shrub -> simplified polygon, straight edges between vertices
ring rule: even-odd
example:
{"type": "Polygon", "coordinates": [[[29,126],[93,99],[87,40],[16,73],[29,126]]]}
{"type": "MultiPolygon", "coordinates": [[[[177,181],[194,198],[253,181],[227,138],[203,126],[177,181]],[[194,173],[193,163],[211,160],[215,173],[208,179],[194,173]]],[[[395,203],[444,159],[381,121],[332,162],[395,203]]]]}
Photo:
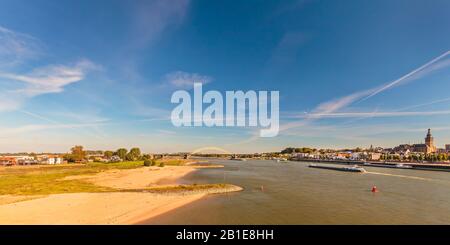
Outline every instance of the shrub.
{"type": "Polygon", "coordinates": [[[159,166],[160,167],[164,167],[165,166],[164,162],[161,162],[159,166]]]}
{"type": "Polygon", "coordinates": [[[144,166],[148,167],[153,165],[153,162],[150,160],[146,159],[145,161],[144,159],[144,166]]]}

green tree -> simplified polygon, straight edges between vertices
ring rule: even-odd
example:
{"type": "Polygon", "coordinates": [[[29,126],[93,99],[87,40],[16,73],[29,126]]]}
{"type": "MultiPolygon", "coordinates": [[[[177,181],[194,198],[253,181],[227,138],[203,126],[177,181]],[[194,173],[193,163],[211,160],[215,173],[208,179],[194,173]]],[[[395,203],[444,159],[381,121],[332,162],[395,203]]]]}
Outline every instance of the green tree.
{"type": "Polygon", "coordinates": [[[132,154],[131,153],[127,153],[125,157],[125,160],[128,161],[134,161],[135,160],[132,154]]]}
{"type": "Polygon", "coordinates": [[[151,166],[152,166],[152,160],[150,160],[146,159],[145,161],[144,159],[144,166],[148,166],[146,167],[151,166]]]}
{"type": "Polygon", "coordinates": [[[153,158],[152,155],[148,154],[145,154],[141,157],[145,160],[151,160],[153,158]]]}
{"type": "MultiPolygon", "coordinates": [[[[75,161],[72,154],[68,153],[70,154],[65,154],[63,155],[63,159],[69,162],[75,162],[75,161]]],[[[36,158],[35,159],[36,161],[36,158]]]]}
{"type": "Polygon", "coordinates": [[[295,148],[291,147],[289,147],[281,151],[282,154],[290,154],[294,152],[295,150],[295,148]]]}
{"type": "Polygon", "coordinates": [[[153,159],[151,161],[151,166],[156,166],[157,165],[157,161],[153,159]]]}
{"type": "Polygon", "coordinates": [[[303,153],[307,153],[310,154],[316,151],[316,149],[312,148],[304,147],[302,148],[301,149],[302,154],[303,153]]]}
{"type": "Polygon", "coordinates": [[[141,156],[141,152],[139,148],[135,147],[135,148],[130,149],[129,156],[131,159],[127,159],[127,160],[131,160],[133,161],[138,160],[141,156]]]}
{"type": "Polygon", "coordinates": [[[123,160],[125,160],[126,159],[127,151],[128,153],[127,149],[123,148],[118,149],[115,153],[115,155],[117,155],[119,157],[123,160]]]}
{"type": "Polygon", "coordinates": [[[114,153],[111,151],[105,151],[104,154],[105,157],[109,159],[113,156],[114,153]]]}
{"type": "Polygon", "coordinates": [[[83,146],[78,145],[71,148],[71,159],[69,159],[76,162],[80,162],[84,160],[85,158],[85,151],[83,150],[83,146]]]}

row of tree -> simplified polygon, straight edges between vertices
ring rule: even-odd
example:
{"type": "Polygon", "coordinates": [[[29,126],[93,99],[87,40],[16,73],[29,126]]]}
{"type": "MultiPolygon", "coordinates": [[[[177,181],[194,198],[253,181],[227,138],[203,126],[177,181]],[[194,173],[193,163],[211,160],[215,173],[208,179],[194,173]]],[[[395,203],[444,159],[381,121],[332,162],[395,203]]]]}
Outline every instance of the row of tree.
{"type": "MultiPolygon", "coordinates": [[[[131,148],[129,151],[125,148],[120,148],[115,151],[104,151],[103,153],[103,157],[107,159],[110,159],[114,157],[112,156],[116,156],[122,160],[131,161],[133,161],[151,159],[151,156],[147,154],[142,154],[140,148],[134,147],[136,148],[131,148]]],[[[64,158],[69,162],[83,162],[87,160],[87,154],[83,147],[84,146],[78,145],[71,148],[71,153],[65,155],[64,158]]]]}
{"type": "Polygon", "coordinates": [[[326,153],[330,153],[340,151],[350,151],[355,152],[372,151],[372,149],[368,149],[366,150],[360,147],[359,147],[352,149],[343,149],[339,150],[327,149],[318,149],[307,147],[296,148],[294,147],[288,147],[279,152],[282,154],[302,153],[311,153],[318,152],[322,154],[326,153]]]}
{"type": "Polygon", "coordinates": [[[126,148],[120,148],[115,151],[116,152],[110,151],[106,151],[104,152],[104,156],[109,159],[113,156],[116,156],[123,160],[132,161],[141,160],[145,157],[141,154],[141,150],[139,148],[135,147],[136,148],[131,148],[129,152],[126,148]]]}
{"type": "Polygon", "coordinates": [[[281,151],[282,154],[286,154],[299,153],[312,153],[316,151],[316,149],[312,148],[304,147],[300,148],[288,147],[281,151]]]}
{"type": "Polygon", "coordinates": [[[446,154],[441,153],[439,154],[434,153],[430,154],[411,154],[405,157],[402,157],[398,155],[392,154],[382,154],[381,156],[381,160],[399,160],[418,161],[427,161],[432,162],[441,161],[445,161],[450,160],[450,156],[446,154]]]}

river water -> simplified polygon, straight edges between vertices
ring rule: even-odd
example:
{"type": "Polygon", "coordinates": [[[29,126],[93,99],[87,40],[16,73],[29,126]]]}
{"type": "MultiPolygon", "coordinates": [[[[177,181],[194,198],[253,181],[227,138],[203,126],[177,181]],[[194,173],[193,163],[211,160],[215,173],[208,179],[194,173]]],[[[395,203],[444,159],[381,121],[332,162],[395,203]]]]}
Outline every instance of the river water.
{"type": "Polygon", "coordinates": [[[187,176],[180,181],[185,184],[220,183],[234,184],[245,188],[242,192],[212,195],[178,209],[144,222],[144,224],[450,224],[450,172],[364,167],[369,172],[365,174],[310,168],[306,162],[282,162],[259,160],[238,161],[224,160],[210,160],[210,162],[224,165],[224,168],[201,169],[187,176]],[[379,193],[371,193],[372,185],[377,185],[379,193]]]}

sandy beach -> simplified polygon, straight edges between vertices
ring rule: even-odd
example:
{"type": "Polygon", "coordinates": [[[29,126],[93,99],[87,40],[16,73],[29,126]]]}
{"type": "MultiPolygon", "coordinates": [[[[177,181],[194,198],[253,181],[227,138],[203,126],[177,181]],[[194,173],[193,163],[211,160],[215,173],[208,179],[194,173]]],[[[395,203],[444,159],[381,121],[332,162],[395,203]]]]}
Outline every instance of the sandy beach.
{"type": "Polygon", "coordinates": [[[88,175],[70,176],[64,179],[81,179],[95,184],[101,186],[110,187],[120,189],[129,189],[144,188],[150,186],[162,184],[176,184],[176,180],[196,170],[199,167],[187,166],[167,166],[163,168],[157,167],[151,167],[122,170],[111,170],[99,173],[95,175],[88,175]]]}
{"type": "MultiPolygon", "coordinates": [[[[200,199],[209,193],[217,193],[223,190],[186,191],[169,193],[137,192],[131,190],[144,189],[150,187],[162,187],[176,184],[177,179],[197,169],[193,166],[168,166],[163,168],[151,167],[122,170],[111,170],[92,175],[67,176],[66,179],[77,179],[93,183],[97,185],[123,190],[121,192],[53,194],[45,196],[16,196],[6,195],[0,196],[0,224],[133,224],[159,215],[200,199]]],[[[237,186],[236,188],[223,191],[224,192],[241,190],[237,186]]]]}
{"type": "Polygon", "coordinates": [[[49,195],[48,197],[13,203],[0,206],[0,223],[3,224],[131,224],[151,218],[199,199],[206,194],[184,195],[170,195],[146,193],[75,193],[73,194],[63,194],[49,195]]]}

